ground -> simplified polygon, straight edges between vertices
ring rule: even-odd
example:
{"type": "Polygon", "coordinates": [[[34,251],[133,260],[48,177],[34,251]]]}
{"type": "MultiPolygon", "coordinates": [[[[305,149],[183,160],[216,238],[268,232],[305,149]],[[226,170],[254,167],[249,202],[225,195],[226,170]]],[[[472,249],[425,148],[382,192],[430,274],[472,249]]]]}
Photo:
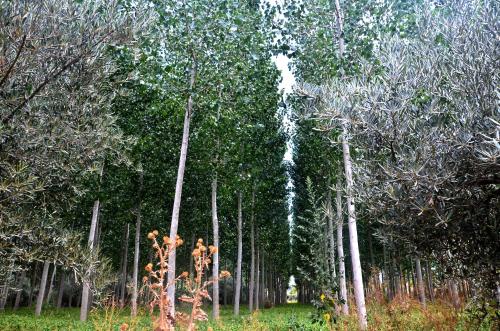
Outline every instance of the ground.
{"type": "MultiPolygon", "coordinates": [[[[151,330],[151,321],[146,312],[142,312],[138,318],[132,319],[129,315],[129,310],[109,309],[96,309],[92,311],[88,322],[84,323],[79,322],[79,308],[65,308],[61,309],[49,308],[43,310],[42,317],[34,318],[34,309],[23,308],[15,312],[8,310],[0,314],[0,330],[4,331],[23,330],[93,330],[102,331],[119,330],[120,325],[127,323],[130,330],[151,330]]],[[[417,302],[410,300],[404,300],[387,305],[374,302],[368,304],[370,330],[406,330],[410,331],[427,330],[471,330],[465,322],[462,314],[455,312],[447,303],[438,303],[430,304],[426,310],[421,309],[417,302]]],[[[230,331],[237,330],[290,331],[328,331],[328,327],[323,323],[314,323],[314,317],[315,309],[310,305],[289,304],[267,309],[263,309],[251,315],[243,306],[240,318],[232,316],[232,306],[223,307],[221,311],[221,318],[219,322],[211,321],[201,324],[197,330],[206,331],[210,325],[213,330],[230,331]]],[[[333,324],[332,330],[356,330],[356,316],[353,314],[333,324]]],[[[488,326],[484,326],[478,330],[493,330],[488,326]]]]}

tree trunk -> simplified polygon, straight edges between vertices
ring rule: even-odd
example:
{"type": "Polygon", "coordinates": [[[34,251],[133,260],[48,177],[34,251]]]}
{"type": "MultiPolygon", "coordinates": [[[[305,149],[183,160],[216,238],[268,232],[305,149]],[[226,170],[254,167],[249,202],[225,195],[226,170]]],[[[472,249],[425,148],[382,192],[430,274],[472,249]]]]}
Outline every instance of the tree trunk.
{"type": "Polygon", "coordinates": [[[31,307],[32,305],[33,298],[33,294],[36,284],[39,268],[39,263],[35,262],[35,264],[33,272],[32,277],[30,277],[30,292],[28,298],[28,306],[31,307]]]}
{"type": "MultiPolygon", "coordinates": [[[[224,281],[224,285],[223,292],[224,290],[223,297],[223,302],[224,306],[227,306],[227,296],[228,288],[227,284],[228,282],[228,278],[225,278],[224,281]]],[[[225,265],[225,270],[227,270],[227,262],[225,265]]]]}
{"type": "Polygon", "coordinates": [[[120,307],[124,309],[125,303],[125,297],[126,289],[127,277],[128,251],[130,232],[130,225],[127,223],[125,231],[125,239],[124,243],[123,260],[122,271],[121,280],[120,301],[120,307]]]}
{"type": "Polygon", "coordinates": [[[430,301],[434,301],[434,291],[432,277],[432,271],[430,265],[429,260],[426,260],[427,278],[428,285],[429,291],[429,297],[430,301]]]}
{"type": "Polygon", "coordinates": [[[260,300],[262,304],[263,308],[265,308],[265,289],[266,291],[265,278],[266,273],[265,264],[265,255],[263,251],[261,259],[262,266],[261,273],[261,298],[260,300]]]}
{"type": "Polygon", "coordinates": [[[452,302],[455,309],[457,309],[457,310],[461,308],[461,304],[459,295],[457,283],[456,279],[452,279],[450,280],[451,286],[452,302]]]}
{"type": "Polygon", "coordinates": [[[339,44],[339,57],[342,58],[345,51],[344,34],[343,22],[344,20],[341,9],[339,0],[335,0],[335,14],[336,18],[337,40],[339,44]]]}
{"type": "Polygon", "coordinates": [[[54,263],[54,266],[51,278],[49,285],[49,288],[48,293],[45,300],[48,305],[50,302],[53,291],[53,286],[55,277],[56,275],[57,267],[54,263]]]}
{"type": "Polygon", "coordinates": [[[237,226],[238,236],[237,260],[236,279],[235,292],[234,299],[235,297],[234,308],[234,315],[237,316],[239,315],[239,310],[241,286],[241,282],[242,248],[242,193],[241,190],[238,194],[238,222],[237,226]]]}
{"type": "Polygon", "coordinates": [[[346,193],[348,213],[348,222],[351,258],[353,273],[353,279],[354,293],[360,327],[364,331],[367,327],[367,319],[363,284],[358,242],[356,219],[353,195],[353,188],[352,167],[348,141],[348,136],[347,127],[344,123],[342,135],[342,142],[344,163],[346,183],[346,193]]]}
{"type": "Polygon", "coordinates": [[[42,275],[36,304],[35,313],[36,316],[40,316],[44,299],[46,286],[47,284],[47,280],[50,264],[50,262],[46,261],[45,260],[42,275]]]}
{"type": "Polygon", "coordinates": [[[139,175],[139,185],[138,200],[136,220],[134,247],[133,275],[132,283],[133,282],[131,305],[131,314],[133,317],[137,316],[138,294],[138,285],[139,265],[140,249],[141,227],[141,216],[142,218],[141,209],[142,201],[143,179],[143,172],[144,171],[140,170],[139,175]]]}
{"type": "Polygon", "coordinates": [[[339,264],[339,280],[340,298],[342,302],[342,312],[344,315],[348,315],[349,311],[347,299],[347,292],[346,277],[344,256],[343,241],[343,215],[342,208],[341,185],[341,179],[339,178],[337,182],[336,193],[337,222],[337,245],[339,264]]]}
{"type": "Polygon", "coordinates": [[[258,243],[258,231],[257,234],[257,242],[256,261],[256,273],[255,282],[256,284],[255,289],[254,302],[255,306],[255,310],[259,310],[259,306],[260,288],[260,283],[259,279],[260,275],[260,251],[258,243]]]}
{"type": "Polygon", "coordinates": [[[64,272],[61,270],[60,282],[59,285],[57,303],[57,308],[61,308],[62,307],[62,303],[64,291],[64,287],[65,277],[64,272]]]}
{"type": "MultiPolygon", "coordinates": [[[[213,319],[219,319],[220,310],[219,307],[219,279],[218,281],[219,273],[219,252],[214,253],[212,258],[213,262],[213,293],[212,297],[213,303],[213,319]]],[[[213,236],[213,245],[219,249],[219,227],[217,211],[217,173],[212,182],[212,214],[213,236]]]]}
{"type": "MultiPolygon", "coordinates": [[[[82,295],[81,293],[82,298],[82,302],[80,310],[80,321],[87,321],[89,303],[90,285],[89,280],[84,280],[83,282],[82,295]]],[[[94,204],[93,209],[91,224],[89,235],[88,244],[90,250],[93,250],[94,246],[94,242],[95,238],[99,212],[100,202],[99,200],[95,200],[94,204]]]]}
{"type": "Polygon", "coordinates": [[[22,290],[25,277],[25,271],[22,271],[19,279],[17,287],[18,287],[15,300],[13,309],[16,310],[19,308],[22,296],[22,290]]]}
{"type": "MultiPolygon", "coordinates": [[[[182,141],[181,147],[176,184],[173,208],[171,221],[170,234],[170,240],[175,243],[178,229],[178,228],[183,182],[188,146],[190,125],[193,109],[193,90],[195,83],[197,68],[196,62],[193,55],[193,61],[190,72],[189,94],[185,112],[182,141]]],[[[176,248],[174,244],[173,247],[169,253],[168,262],[168,277],[167,282],[170,284],[174,284],[176,276],[176,248]]],[[[175,285],[174,285],[168,287],[167,292],[168,298],[171,303],[170,312],[170,316],[175,316],[175,285]]]]}
{"type": "Polygon", "coordinates": [[[416,265],[417,283],[419,298],[419,299],[421,303],[424,308],[426,307],[425,289],[423,281],[421,265],[419,256],[418,258],[417,256],[415,261],[416,265]]]}
{"type": "Polygon", "coordinates": [[[251,222],[251,231],[250,235],[251,251],[251,261],[250,270],[249,293],[249,311],[252,312],[254,307],[253,306],[254,297],[255,279],[255,238],[254,219],[255,197],[255,187],[252,193],[252,199],[251,222]]]}
{"type": "Polygon", "coordinates": [[[336,280],[337,276],[336,277],[335,254],[335,242],[333,232],[334,232],[333,225],[333,211],[331,199],[331,195],[330,182],[328,183],[327,202],[326,200],[327,206],[327,210],[328,232],[327,230],[328,235],[329,247],[328,251],[329,251],[331,279],[331,286],[333,290],[336,284],[336,280]]]}

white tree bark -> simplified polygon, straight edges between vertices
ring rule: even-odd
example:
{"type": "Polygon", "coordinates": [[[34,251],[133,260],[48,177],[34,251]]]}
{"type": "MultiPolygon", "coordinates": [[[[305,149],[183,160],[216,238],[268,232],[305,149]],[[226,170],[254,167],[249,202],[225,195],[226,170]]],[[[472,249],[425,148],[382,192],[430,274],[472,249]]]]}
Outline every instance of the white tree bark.
{"type": "MultiPolygon", "coordinates": [[[[212,264],[213,271],[213,293],[212,297],[213,303],[213,319],[219,319],[220,312],[219,297],[219,279],[218,281],[219,273],[219,253],[218,251],[212,255],[213,265],[212,264]]],[[[213,236],[213,245],[219,249],[219,227],[217,211],[217,175],[216,175],[212,182],[212,214],[213,236]]]]}
{"type": "Polygon", "coordinates": [[[418,289],[419,299],[421,303],[424,308],[426,307],[426,303],[425,290],[423,281],[421,265],[420,258],[416,256],[415,264],[416,263],[417,284],[418,289]]]}
{"type": "Polygon", "coordinates": [[[351,261],[353,270],[353,279],[354,293],[360,330],[366,330],[367,326],[367,318],[363,283],[358,241],[357,229],[353,191],[352,165],[349,148],[347,128],[344,123],[342,134],[342,141],[344,164],[346,183],[346,192],[348,215],[348,224],[350,244],[351,261]]]}
{"type": "MultiPolygon", "coordinates": [[[[170,240],[175,243],[177,235],[183,182],[189,139],[190,124],[193,110],[193,93],[191,92],[188,97],[185,113],[183,129],[183,133],[179,161],[176,184],[172,215],[170,229],[170,240]]],[[[173,285],[168,287],[167,294],[171,304],[170,309],[170,315],[175,317],[175,290],[176,260],[176,249],[175,244],[169,253],[168,262],[168,275],[167,279],[168,283],[173,285]]],[[[197,70],[197,66],[194,58],[190,73],[190,92],[194,88],[197,70]]]]}
{"type": "Polygon", "coordinates": [[[44,299],[46,286],[47,285],[48,271],[49,273],[50,262],[46,261],[45,261],[42,273],[39,290],[36,303],[35,314],[36,316],[40,316],[44,299]]]}
{"type": "Polygon", "coordinates": [[[136,224],[135,230],[134,249],[133,274],[133,278],[132,280],[133,284],[132,293],[131,314],[134,318],[137,314],[138,286],[139,263],[140,249],[141,225],[141,211],[143,183],[143,171],[140,171],[139,176],[139,199],[137,207],[136,224]]]}
{"type": "Polygon", "coordinates": [[[340,58],[342,58],[345,51],[344,35],[344,31],[343,24],[344,20],[339,0],[335,0],[335,14],[336,18],[337,34],[337,38],[339,45],[339,52],[340,58]]]}
{"type": "Polygon", "coordinates": [[[343,302],[342,305],[342,312],[345,316],[349,314],[349,309],[347,299],[346,273],[345,268],[343,241],[343,214],[342,210],[341,183],[340,177],[337,182],[336,193],[337,222],[337,250],[339,262],[339,283],[340,297],[343,302]]]}
{"type": "MultiPolygon", "coordinates": [[[[85,321],[87,320],[89,304],[90,286],[89,280],[84,280],[83,283],[82,296],[80,312],[80,320],[85,321]]],[[[96,233],[100,203],[100,200],[95,200],[93,208],[91,224],[89,235],[88,244],[90,250],[94,249],[94,241],[96,233]]]]}
{"type": "Polygon", "coordinates": [[[252,312],[253,310],[255,282],[255,239],[254,218],[255,196],[255,188],[252,193],[252,199],[251,224],[251,231],[250,235],[251,251],[251,262],[250,271],[249,292],[249,311],[252,312]]]}
{"type": "Polygon", "coordinates": [[[239,315],[240,305],[241,283],[242,256],[242,193],[243,192],[239,191],[238,196],[238,218],[237,223],[238,239],[237,262],[236,274],[235,297],[234,295],[235,300],[234,305],[234,315],[237,316],[239,315]]]}

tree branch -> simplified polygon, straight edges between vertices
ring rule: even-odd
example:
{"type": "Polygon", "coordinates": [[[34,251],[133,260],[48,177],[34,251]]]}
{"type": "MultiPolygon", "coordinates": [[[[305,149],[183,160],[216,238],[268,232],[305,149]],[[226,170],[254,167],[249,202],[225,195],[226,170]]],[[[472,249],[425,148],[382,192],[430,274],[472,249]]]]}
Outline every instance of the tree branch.
{"type": "Polygon", "coordinates": [[[2,78],[0,82],[0,88],[3,84],[7,79],[10,73],[18,60],[23,48],[24,48],[25,42],[27,37],[26,33],[22,38],[21,43],[18,49],[15,57],[8,69],[7,71],[2,78]]]}

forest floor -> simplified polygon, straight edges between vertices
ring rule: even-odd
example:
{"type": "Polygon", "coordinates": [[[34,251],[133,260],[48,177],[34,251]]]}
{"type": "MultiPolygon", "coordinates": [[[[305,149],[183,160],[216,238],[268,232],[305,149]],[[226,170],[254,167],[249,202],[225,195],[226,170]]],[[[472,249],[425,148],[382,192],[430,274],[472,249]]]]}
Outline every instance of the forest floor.
{"type": "MultiPolygon", "coordinates": [[[[92,311],[88,322],[83,323],[79,322],[79,308],[64,308],[60,309],[50,308],[44,309],[40,318],[34,317],[34,309],[22,308],[17,311],[7,310],[0,314],[0,330],[4,331],[23,330],[91,330],[104,331],[119,330],[123,322],[128,324],[128,331],[139,330],[151,330],[151,319],[144,311],[136,318],[131,318],[129,310],[109,309],[96,309],[92,311]]],[[[205,331],[210,326],[214,330],[228,331],[245,330],[279,331],[286,330],[298,331],[357,330],[356,317],[354,313],[337,321],[330,330],[324,323],[315,323],[315,308],[309,305],[289,304],[266,309],[251,314],[243,307],[240,317],[233,317],[232,312],[232,307],[228,306],[221,309],[221,318],[219,322],[211,321],[200,324],[198,330],[205,331]]],[[[386,304],[381,304],[374,302],[368,303],[369,330],[406,330],[410,331],[423,330],[472,330],[467,326],[463,314],[457,313],[446,303],[431,303],[424,311],[414,300],[407,300],[386,304]]],[[[484,326],[478,330],[491,330],[490,326],[484,326]]]]}

